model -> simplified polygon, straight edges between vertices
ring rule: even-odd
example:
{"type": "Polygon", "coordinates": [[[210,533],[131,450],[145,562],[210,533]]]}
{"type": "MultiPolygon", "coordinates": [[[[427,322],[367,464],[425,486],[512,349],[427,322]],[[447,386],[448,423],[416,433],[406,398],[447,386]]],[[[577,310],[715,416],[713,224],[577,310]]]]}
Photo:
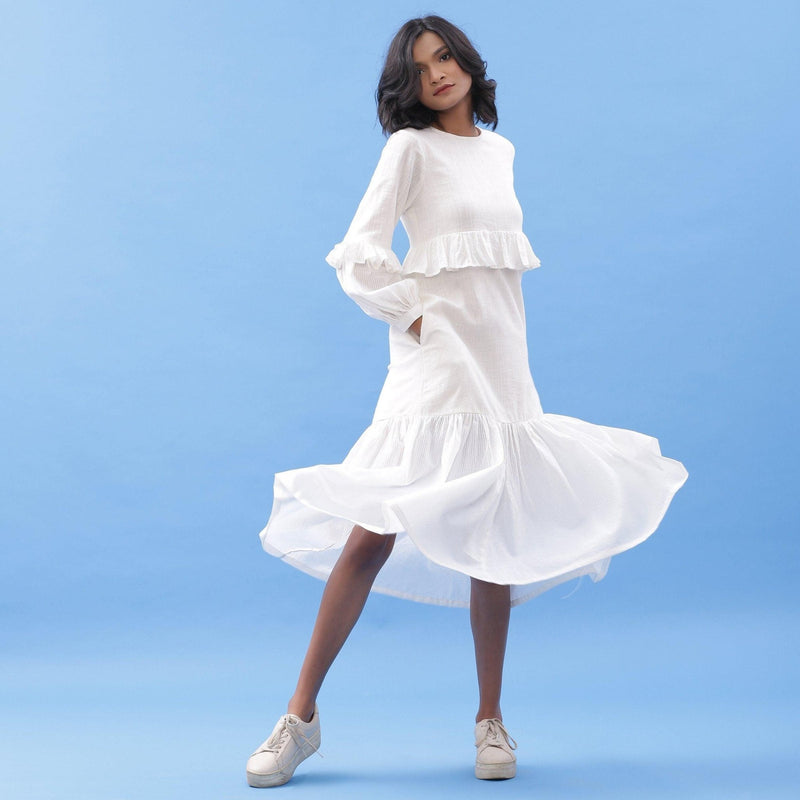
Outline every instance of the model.
{"type": "Polygon", "coordinates": [[[515,742],[504,726],[500,699],[510,608],[561,583],[585,574],[598,582],[606,573],[612,556],[640,543],[657,529],[672,499],[689,475],[681,462],[662,456],[657,438],[543,411],[529,368],[521,275],[541,265],[522,229],[522,212],[513,187],[514,145],[496,130],[495,81],[486,78],[486,64],[461,29],[438,15],[406,21],[391,42],[377,92],[378,116],[387,139],[371,180],[344,237],[326,256],[343,289],[368,315],[388,323],[390,363],[372,421],[340,464],[325,464],[276,473],[272,513],[260,537],[265,551],[327,582],[294,694],[270,735],[247,761],[247,780],[252,787],[286,784],[299,763],[320,747],[320,720],[317,698],[324,678],[373,590],[415,601],[469,607],[479,687],[475,729],[475,776],[481,779],[510,779],[516,773],[515,742]],[[405,226],[411,246],[402,264],[391,248],[397,221],[405,226]]]}

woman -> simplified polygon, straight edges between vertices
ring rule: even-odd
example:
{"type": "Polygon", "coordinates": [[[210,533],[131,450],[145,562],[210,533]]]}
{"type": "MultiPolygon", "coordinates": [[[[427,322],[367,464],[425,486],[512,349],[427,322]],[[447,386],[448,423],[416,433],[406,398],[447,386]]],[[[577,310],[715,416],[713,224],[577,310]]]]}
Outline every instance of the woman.
{"type": "Polygon", "coordinates": [[[476,120],[496,127],[495,82],[486,78],[486,65],[462,31],[439,16],[406,21],[391,42],[377,92],[378,113],[387,141],[369,185],[343,240],[326,256],[345,292],[369,315],[389,324],[390,364],[372,422],[342,462],[276,473],[272,514],[260,537],[265,551],[327,582],[295,692],[267,740],[249,758],[246,774],[251,787],[287,783],[299,763],[320,747],[317,696],[326,674],[360,614],[371,589],[417,601],[469,607],[479,683],[479,702],[475,720],[476,776],[484,780],[514,777],[516,744],[504,726],[499,702],[510,608],[562,582],[588,573],[595,582],[605,576],[611,556],[644,540],[657,528],[670,502],[689,474],[680,462],[662,456],[656,438],[543,411],[529,370],[521,275],[541,265],[522,230],[522,213],[513,188],[513,144],[494,130],[476,128],[476,120]],[[402,220],[412,245],[402,264],[390,248],[397,221],[402,220]]]}

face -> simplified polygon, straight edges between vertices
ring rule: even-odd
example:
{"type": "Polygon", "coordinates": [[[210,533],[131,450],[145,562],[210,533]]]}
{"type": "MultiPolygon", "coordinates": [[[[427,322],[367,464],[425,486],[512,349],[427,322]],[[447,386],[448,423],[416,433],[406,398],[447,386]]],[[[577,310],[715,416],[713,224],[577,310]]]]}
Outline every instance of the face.
{"type": "Polygon", "coordinates": [[[419,101],[425,106],[437,112],[449,111],[461,104],[468,104],[471,113],[471,98],[472,76],[461,68],[440,36],[431,31],[424,31],[416,40],[413,46],[413,56],[419,80],[418,95],[419,101]]]}

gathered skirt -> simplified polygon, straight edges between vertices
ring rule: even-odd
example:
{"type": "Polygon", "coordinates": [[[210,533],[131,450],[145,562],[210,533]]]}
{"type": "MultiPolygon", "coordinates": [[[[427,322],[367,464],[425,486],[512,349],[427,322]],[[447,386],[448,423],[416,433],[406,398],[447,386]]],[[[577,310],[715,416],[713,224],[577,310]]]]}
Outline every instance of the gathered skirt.
{"type": "Polygon", "coordinates": [[[323,464],[275,473],[272,511],[260,538],[265,551],[318,578],[327,579],[354,525],[381,534],[397,534],[391,554],[375,580],[372,590],[415,601],[454,606],[469,606],[470,577],[510,586],[513,606],[568,580],[588,574],[595,582],[605,577],[612,556],[639,544],[657,529],[671,501],[689,475],[681,462],[661,455],[658,439],[646,434],[543,411],[529,367],[520,270],[478,267],[448,270],[419,278],[423,315],[421,336],[389,328],[390,365],[371,423],[339,464],[323,464]]]}

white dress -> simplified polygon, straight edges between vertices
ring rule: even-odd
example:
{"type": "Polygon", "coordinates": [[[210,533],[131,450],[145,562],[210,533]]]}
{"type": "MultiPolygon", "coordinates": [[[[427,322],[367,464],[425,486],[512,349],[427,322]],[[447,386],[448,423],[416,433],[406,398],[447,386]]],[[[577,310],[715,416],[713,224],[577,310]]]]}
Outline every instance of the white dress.
{"type": "Polygon", "coordinates": [[[689,475],[681,462],[662,456],[657,438],[629,430],[593,424],[577,418],[543,412],[529,367],[521,276],[541,264],[522,230],[522,212],[513,187],[514,146],[503,135],[482,128],[478,137],[460,136],[431,128],[398,130],[387,139],[374,173],[345,237],[326,257],[342,287],[366,314],[389,323],[390,364],[371,423],[339,464],[325,464],[275,473],[273,509],[260,538],[265,551],[316,577],[326,580],[354,524],[381,534],[397,533],[393,550],[372,590],[416,601],[455,606],[469,606],[470,576],[510,586],[514,606],[560,583],[587,574],[596,582],[605,576],[611,556],[639,544],[657,529],[672,499],[689,475]],[[402,264],[391,248],[398,219],[408,232],[410,248],[402,264]],[[420,339],[408,326],[423,316],[420,339]]]}

